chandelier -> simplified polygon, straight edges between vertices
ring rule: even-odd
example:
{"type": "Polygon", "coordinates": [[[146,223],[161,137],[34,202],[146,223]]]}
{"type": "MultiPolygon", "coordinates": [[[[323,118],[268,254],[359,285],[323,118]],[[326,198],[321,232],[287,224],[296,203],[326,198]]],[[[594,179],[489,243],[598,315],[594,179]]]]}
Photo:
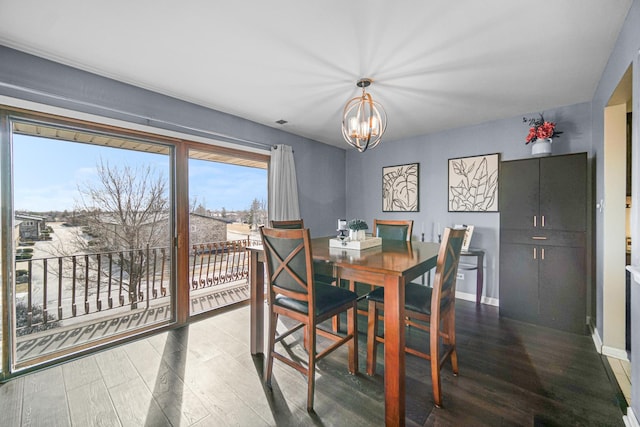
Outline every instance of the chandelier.
{"type": "Polygon", "coordinates": [[[379,103],[374,101],[369,93],[367,93],[365,88],[371,85],[372,79],[364,78],[358,81],[356,85],[362,89],[362,95],[351,99],[347,103],[344,108],[342,122],[342,134],[346,142],[355,148],[360,152],[364,152],[369,148],[374,148],[380,143],[387,126],[387,118],[384,109],[379,103]]]}

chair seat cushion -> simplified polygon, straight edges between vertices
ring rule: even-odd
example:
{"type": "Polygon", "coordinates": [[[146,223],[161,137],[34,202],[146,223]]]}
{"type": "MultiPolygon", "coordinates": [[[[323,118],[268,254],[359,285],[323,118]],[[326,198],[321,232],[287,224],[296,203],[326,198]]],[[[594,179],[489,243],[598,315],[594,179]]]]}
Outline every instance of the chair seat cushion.
{"type": "MultiPolygon", "coordinates": [[[[431,301],[433,288],[419,284],[413,283],[409,283],[405,285],[405,309],[430,315],[431,311],[431,301]]],[[[378,287],[367,295],[367,299],[380,303],[384,303],[384,287],[378,287]]],[[[444,298],[441,302],[441,307],[446,306],[449,302],[449,298],[444,298]]]]}
{"type": "Polygon", "coordinates": [[[315,273],[314,276],[314,280],[318,283],[329,285],[330,285],[337,280],[333,277],[327,275],[315,273]]]}
{"type": "MultiPolygon", "coordinates": [[[[357,294],[347,289],[339,287],[316,282],[314,285],[316,304],[316,315],[320,316],[357,299],[357,294]]],[[[308,314],[308,303],[292,299],[281,295],[277,295],[275,301],[277,305],[303,313],[308,314]]]]}

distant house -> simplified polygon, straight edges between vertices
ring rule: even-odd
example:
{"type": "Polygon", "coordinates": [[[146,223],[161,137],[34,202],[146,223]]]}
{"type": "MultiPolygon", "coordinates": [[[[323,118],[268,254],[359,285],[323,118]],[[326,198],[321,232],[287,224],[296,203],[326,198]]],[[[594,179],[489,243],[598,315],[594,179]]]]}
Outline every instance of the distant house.
{"type": "Polygon", "coordinates": [[[190,213],[189,217],[190,235],[190,245],[204,243],[227,241],[227,225],[231,222],[228,220],[194,213],[190,213]]]}
{"type": "Polygon", "coordinates": [[[21,240],[37,240],[40,238],[41,232],[45,230],[46,226],[46,222],[45,217],[23,214],[15,214],[15,220],[18,225],[19,229],[19,236],[21,240]]]}
{"type": "MultiPolygon", "coordinates": [[[[222,242],[227,240],[227,225],[233,221],[227,219],[217,218],[200,214],[190,213],[189,218],[189,245],[216,242],[222,242]]],[[[118,240],[118,236],[122,235],[122,226],[115,215],[108,213],[100,213],[97,218],[99,222],[99,228],[101,231],[96,233],[96,223],[91,224],[85,219],[78,222],[78,224],[84,224],[88,227],[85,232],[92,237],[98,237],[103,240],[103,243],[116,244],[118,240]]],[[[167,214],[163,213],[156,215],[154,220],[140,225],[139,229],[152,240],[158,241],[151,236],[168,236],[169,219],[167,214]]],[[[146,241],[143,237],[142,241],[146,241]]]]}
{"type": "Polygon", "coordinates": [[[20,225],[23,221],[16,219],[14,222],[13,232],[12,235],[14,245],[14,249],[18,247],[20,242],[20,225]]]}

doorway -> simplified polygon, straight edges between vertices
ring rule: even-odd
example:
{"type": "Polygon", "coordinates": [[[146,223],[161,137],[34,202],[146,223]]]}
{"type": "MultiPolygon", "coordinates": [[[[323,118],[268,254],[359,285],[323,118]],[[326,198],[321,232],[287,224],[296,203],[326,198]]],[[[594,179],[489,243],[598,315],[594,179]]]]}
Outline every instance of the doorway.
{"type": "Polygon", "coordinates": [[[196,316],[248,300],[249,255],[246,248],[260,240],[258,226],[265,224],[267,212],[267,162],[263,160],[244,159],[237,156],[225,156],[202,145],[188,149],[189,226],[189,316],[196,316]]]}
{"type": "Polygon", "coordinates": [[[603,219],[603,319],[603,338],[602,353],[608,357],[610,365],[618,367],[614,372],[623,393],[629,402],[631,385],[630,378],[631,338],[632,334],[631,313],[630,277],[625,267],[631,263],[631,233],[630,220],[632,201],[632,152],[631,133],[632,113],[632,66],[630,65],[615,89],[604,111],[604,191],[605,199],[603,219]]]}

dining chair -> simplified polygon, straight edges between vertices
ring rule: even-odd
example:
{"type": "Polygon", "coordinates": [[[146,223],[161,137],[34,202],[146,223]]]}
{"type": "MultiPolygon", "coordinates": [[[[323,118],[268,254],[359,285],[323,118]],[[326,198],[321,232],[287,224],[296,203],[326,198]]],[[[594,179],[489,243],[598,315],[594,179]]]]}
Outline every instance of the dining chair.
{"type": "Polygon", "coordinates": [[[308,387],[307,394],[307,411],[313,411],[316,363],[343,344],[348,343],[349,373],[356,374],[358,366],[358,351],[357,316],[356,311],[357,295],[350,290],[315,281],[314,276],[309,229],[278,229],[261,227],[260,231],[263,243],[268,282],[269,329],[265,381],[270,388],[274,358],[297,370],[307,376],[308,387]],[[300,328],[304,328],[306,350],[308,354],[306,366],[294,358],[286,356],[276,351],[275,346],[300,328]],[[345,311],[348,312],[348,327],[345,335],[319,328],[320,323],[345,311]],[[277,336],[276,326],[281,315],[298,322],[277,336]],[[317,334],[334,342],[316,354],[316,340],[317,334]]]}
{"type": "MultiPolygon", "coordinates": [[[[457,271],[465,229],[456,229],[446,228],[438,252],[435,275],[432,287],[410,282],[405,285],[405,324],[429,332],[429,353],[405,345],[406,352],[431,361],[431,374],[435,407],[441,407],[442,403],[440,370],[446,360],[450,358],[454,375],[458,375],[458,366],[455,331],[455,294],[457,271]],[[440,355],[440,337],[445,351],[440,355]]],[[[378,287],[367,295],[369,310],[367,340],[367,375],[374,375],[376,370],[377,342],[384,342],[384,338],[378,336],[379,310],[384,309],[384,287],[378,287]]]]}
{"type": "MultiPolygon", "coordinates": [[[[412,234],[413,220],[392,220],[374,219],[372,236],[382,238],[384,240],[410,241],[412,234]]],[[[364,300],[369,292],[373,290],[374,286],[370,284],[350,281],[349,285],[349,289],[359,294],[359,300],[364,300]]],[[[367,316],[369,311],[365,308],[358,308],[358,314],[367,316]]]]}
{"type": "MultiPolygon", "coordinates": [[[[314,261],[314,281],[326,284],[336,285],[336,272],[334,263],[323,261],[314,261]]],[[[271,228],[286,229],[304,229],[304,219],[298,219],[296,220],[271,220],[271,228]]],[[[337,332],[340,326],[340,320],[338,315],[332,320],[333,330],[337,332]]]]}

